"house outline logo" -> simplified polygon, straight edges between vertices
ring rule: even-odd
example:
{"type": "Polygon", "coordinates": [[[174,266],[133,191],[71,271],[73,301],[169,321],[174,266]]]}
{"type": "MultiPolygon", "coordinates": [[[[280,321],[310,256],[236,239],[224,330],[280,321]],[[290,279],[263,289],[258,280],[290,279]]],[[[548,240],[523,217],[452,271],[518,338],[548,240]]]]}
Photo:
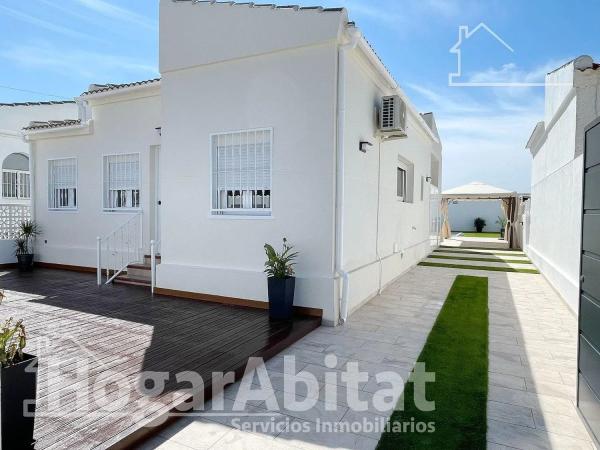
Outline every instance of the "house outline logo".
{"type": "Polygon", "coordinates": [[[461,47],[464,42],[469,39],[479,31],[484,30],[509,51],[513,53],[515,52],[513,48],[484,22],[480,22],[477,26],[473,28],[469,31],[468,25],[460,25],[458,28],[458,41],[450,48],[449,53],[456,54],[457,60],[457,71],[448,74],[448,85],[452,87],[519,87],[544,86],[544,82],[529,82],[475,81],[455,81],[462,76],[462,51],[461,47]]]}

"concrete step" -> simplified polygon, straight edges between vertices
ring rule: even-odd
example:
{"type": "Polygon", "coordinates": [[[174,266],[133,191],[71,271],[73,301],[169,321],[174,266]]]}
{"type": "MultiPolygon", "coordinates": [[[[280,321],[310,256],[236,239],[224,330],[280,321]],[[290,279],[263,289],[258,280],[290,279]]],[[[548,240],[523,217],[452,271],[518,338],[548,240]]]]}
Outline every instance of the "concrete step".
{"type": "MultiPolygon", "coordinates": [[[[151,255],[144,255],[144,264],[148,264],[148,266],[151,262],[151,255]]],[[[156,263],[157,265],[161,263],[161,257],[160,255],[156,255],[156,263]]]]}
{"type": "Polygon", "coordinates": [[[127,276],[137,279],[144,280],[150,282],[151,278],[151,268],[150,264],[129,264],[127,268],[127,276]]]}
{"type": "Polygon", "coordinates": [[[150,287],[151,283],[150,280],[140,279],[132,277],[128,275],[119,275],[112,281],[116,284],[130,285],[135,286],[150,287]]]}

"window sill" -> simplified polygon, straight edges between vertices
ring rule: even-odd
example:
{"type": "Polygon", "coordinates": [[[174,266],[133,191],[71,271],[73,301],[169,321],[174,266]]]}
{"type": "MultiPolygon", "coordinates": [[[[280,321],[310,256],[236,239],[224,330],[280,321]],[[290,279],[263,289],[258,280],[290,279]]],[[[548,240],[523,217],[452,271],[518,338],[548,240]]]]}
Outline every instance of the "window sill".
{"type": "Polygon", "coordinates": [[[142,208],[105,208],[101,211],[104,213],[111,214],[120,214],[133,213],[137,213],[142,211],[142,208]]]}
{"type": "Polygon", "coordinates": [[[208,217],[209,219],[224,220],[271,220],[275,218],[271,215],[253,215],[231,214],[215,214],[209,213],[208,217]]]}
{"type": "Polygon", "coordinates": [[[48,211],[51,212],[79,212],[78,206],[74,208],[48,208],[48,211]]]}

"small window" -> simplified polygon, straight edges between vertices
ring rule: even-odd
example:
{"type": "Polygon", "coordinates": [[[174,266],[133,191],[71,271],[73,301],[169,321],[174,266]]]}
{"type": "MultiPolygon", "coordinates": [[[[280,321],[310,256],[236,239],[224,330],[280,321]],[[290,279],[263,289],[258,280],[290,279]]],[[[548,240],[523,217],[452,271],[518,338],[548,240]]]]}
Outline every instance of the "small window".
{"type": "Polygon", "coordinates": [[[211,135],[212,196],[212,215],[260,215],[267,216],[271,214],[271,167],[272,145],[272,129],[260,129],[231,133],[220,133],[211,135]]]}
{"type": "Polygon", "coordinates": [[[113,210],[136,209],[140,208],[140,155],[136,153],[130,154],[108,155],[103,157],[103,208],[106,210],[113,210]]]}
{"type": "Polygon", "coordinates": [[[398,200],[402,201],[406,201],[407,183],[407,174],[406,170],[400,167],[397,167],[397,196],[398,200]]]}
{"type": "Polygon", "coordinates": [[[2,197],[12,199],[30,199],[30,185],[29,158],[24,154],[14,153],[7,156],[2,163],[2,173],[1,177],[2,187],[2,197]]]}
{"type": "Polygon", "coordinates": [[[65,158],[65,159],[48,160],[48,207],[55,210],[62,209],[73,209],[77,208],[77,162],[76,158],[65,158]]]}

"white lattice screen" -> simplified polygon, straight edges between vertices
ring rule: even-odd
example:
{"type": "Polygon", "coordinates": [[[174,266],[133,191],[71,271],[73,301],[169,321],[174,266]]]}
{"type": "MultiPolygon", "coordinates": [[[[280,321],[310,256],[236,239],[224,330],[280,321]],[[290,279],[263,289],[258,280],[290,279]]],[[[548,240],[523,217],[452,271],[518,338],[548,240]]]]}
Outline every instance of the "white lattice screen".
{"type": "Polygon", "coordinates": [[[19,226],[22,222],[31,218],[31,210],[29,206],[23,205],[0,204],[0,239],[4,240],[15,239],[18,235],[19,226]]]}

